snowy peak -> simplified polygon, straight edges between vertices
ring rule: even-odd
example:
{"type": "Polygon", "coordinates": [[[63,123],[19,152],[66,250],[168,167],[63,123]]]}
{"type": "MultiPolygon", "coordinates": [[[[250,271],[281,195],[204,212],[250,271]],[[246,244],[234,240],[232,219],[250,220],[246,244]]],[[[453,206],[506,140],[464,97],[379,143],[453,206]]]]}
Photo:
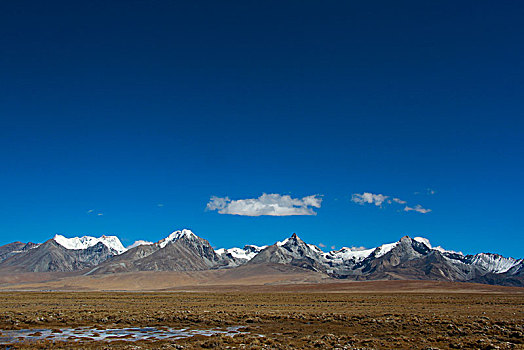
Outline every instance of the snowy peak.
{"type": "Polygon", "coordinates": [[[251,260],[255,256],[262,250],[268,246],[261,246],[261,247],[253,245],[247,245],[242,248],[234,248],[226,249],[222,248],[215,251],[220,256],[224,255],[228,255],[236,259],[247,261],[251,260]]]}
{"type": "Polygon", "coordinates": [[[175,242],[182,238],[184,238],[190,240],[194,240],[198,238],[191,230],[187,229],[182,229],[184,230],[178,230],[171,233],[170,235],[156,243],[160,248],[164,248],[167,244],[171,242],[175,242]]]}
{"type": "Polygon", "coordinates": [[[414,237],[413,240],[414,240],[425,245],[430,249],[440,251],[438,252],[445,253],[454,254],[463,255],[462,252],[456,252],[451,250],[447,250],[441,247],[442,246],[433,247],[430,242],[427,238],[419,237],[414,237]]]}
{"type": "Polygon", "coordinates": [[[490,272],[495,273],[504,273],[508,271],[515,266],[522,262],[522,260],[518,260],[511,257],[507,258],[497,254],[487,253],[481,253],[473,256],[472,255],[471,262],[474,265],[479,266],[490,272]]]}
{"type": "Polygon", "coordinates": [[[333,262],[341,264],[345,262],[350,261],[354,263],[357,263],[362,261],[372,254],[376,248],[366,249],[350,248],[348,247],[344,247],[339,250],[333,251],[327,252],[329,253],[324,253],[324,258],[333,262]]]}
{"type": "Polygon", "coordinates": [[[291,237],[284,240],[275,244],[275,246],[281,249],[281,251],[285,251],[289,254],[295,258],[300,258],[307,257],[312,258],[316,260],[322,258],[323,253],[320,248],[319,248],[314,245],[306,243],[295,234],[297,233],[293,233],[291,237]]]}
{"type": "Polygon", "coordinates": [[[461,252],[457,252],[445,249],[439,246],[434,248],[428,239],[421,237],[416,237],[412,239],[405,235],[399,242],[392,244],[385,244],[378,248],[374,253],[376,258],[384,255],[389,251],[396,247],[402,251],[401,255],[404,256],[404,259],[411,260],[427,256],[433,252],[437,252],[448,261],[458,264],[469,266],[467,269],[472,269],[479,268],[483,271],[498,274],[507,272],[523,261],[512,258],[507,258],[497,254],[485,253],[464,256],[461,252]]]}
{"type": "Polygon", "coordinates": [[[117,254],[122,254],[127,250],[122,244],[118,237],[114,236],[106,236],[96,237],[88,236],[67,238],[63,235],[55,234],[54,241],[63,247],[67,249],[73,250],[86,249],[95,245],[101,243],[117,254]]]}
{"type": "Polygon", "coordinates": [[[323,262],[322,251],[317,247],[313,245],[307,244],[303,241],[294,233],[291,237],[267,247],[254,256],[249,262],[249,264],[260,264],[273,263],[296,266],[307,269],[320,272],[325,272],[326,268],[323,262]]]}
{"type": "Polygon", "coordinates": [[[245,245],[243,249],[244,250],[247,252],[252,253],[257,253],[266,248],[268,246],[266,245],[262,246],[250,245],[245,245]]]}
{"type": "Polygon", "coordinates": [[[293,233],[291,237],[285,239],[285,240],[277,242],[276,243],[277,246],[282,247],[302,246],[310,246],[307,244],[294,233],[293,233]]]}

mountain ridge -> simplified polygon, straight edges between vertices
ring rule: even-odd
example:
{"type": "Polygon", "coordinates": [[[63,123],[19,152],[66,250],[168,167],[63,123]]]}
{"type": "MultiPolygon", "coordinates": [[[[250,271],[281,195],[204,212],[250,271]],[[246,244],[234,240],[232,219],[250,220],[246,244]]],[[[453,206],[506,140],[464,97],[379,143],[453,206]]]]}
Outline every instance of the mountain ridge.
{"type": "Polygon", "coordinates": [[[433,247],[427,238],[403,236],[399,241],[368,249],[343,248],[326,252],[314,245],[306,243],[294,233],[291,237],[267,246],[246,245],[242,248],[214,249],[209,242],[186,229],[173,232],[156,243],[143,241],[124,248],[117,236],[102,236],[98,238],[88,236],[68,238],[59,235],[41,244],[14,242],[0,248],[0,271],[23,272],[76,271],[85,275],[95,275],[145,271],[200,271],[214,269],[229,269],[244,266],[256,267],[271,264],[293,267],[320,273],[336,279],[370,280],[385,279],[406,279],[474,282],[516,286],[524,286],[524,259],[516,259],[492,253],[480,253],[473,255],[466,255],[439,247],[433,247]]]}

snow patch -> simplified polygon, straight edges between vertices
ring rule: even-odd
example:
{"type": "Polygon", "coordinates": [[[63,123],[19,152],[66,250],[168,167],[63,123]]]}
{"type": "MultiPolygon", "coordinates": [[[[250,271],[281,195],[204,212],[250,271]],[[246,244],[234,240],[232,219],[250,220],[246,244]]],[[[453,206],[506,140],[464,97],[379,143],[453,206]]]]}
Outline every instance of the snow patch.
{"type": "Polygon", "coordinates": [[[320,248],[315,245],[311,244],[307,244],[309,248],[318,253],[323,254],[323,252],[320,248]]]}
{"type": "Polygon", "coordinates": [[[277,247],[278,246],[282,246],[286,244],[290,239],[291,238],[286,238],[285,240],[276,242],[277,247]]]}
{"type": "Polygon", "coordinates": [[[376,248],[367,249],[361,250],[363,249],[353,249],[346,247],[344,247],[337,251],[332,251],[324,254],[324,258],[340,263],[347,261],[359,262],[367,258],[376,248]]]}
{"type": "Polygon", "coordinates": [[[386,254],[394,248],[399,244],[399,242],[395,242],[395,243],[384,244],[378,247],[374,250],[375,252],[375,257],[377,258],[382,256],[386,254]]]}
{"type": "Polygon", "coordinates": [[[247,245],[243,248],[231,248],[229,249],[221,248],[215,251],[218,255],[229,254],[237,259],[251,260],[255,256],[262,250],[268,246],[261,246],[261,247],[253,245],[247,245]]]}
{"type": "Polygon", "coordinates": [[[442,246],[432,247],[432,246],[430,242],[427,238],[419,237],[415,237],[414,240],[420,243],[421,243],[425,244],[428,248],[439,251],[439,252],[444,253],[456,254],[463,255],[463,253],[450,250],[447,250],[441,247],[442,246]]]}

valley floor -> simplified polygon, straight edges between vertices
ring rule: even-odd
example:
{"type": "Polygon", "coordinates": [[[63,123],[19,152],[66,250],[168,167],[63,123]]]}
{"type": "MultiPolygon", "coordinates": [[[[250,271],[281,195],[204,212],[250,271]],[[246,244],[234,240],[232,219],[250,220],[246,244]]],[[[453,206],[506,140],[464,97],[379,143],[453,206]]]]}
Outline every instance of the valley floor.
{"type": "Polygon", "coordinates": [[[195,287],[193,291],[147,292],[0,292],[0,339],[14,329],[51,329],[58,334],[63,328],[86,327],[107,328],[150,327],[199,330],[217,329],[227,331],[227,327],[240,326],[239,333],[194,336],[177,340],[152,338],[136,341],[114,340],[110,342],[98,342],[83,338],[73,337],[67,342],[44,340],[29,342],[17,342],[0,348],[66,348],[165,349],[232,348],[255,349],[263,348],[280,349],[303,348],[390,349],[524,349],[524,292],[522,288],[508,288],[459,283],[419,282],[415,281],[385,281],[379,282],[327,283],[321,284],[242,287],[235,291],[217,292],[218,287],[195,287]]]}

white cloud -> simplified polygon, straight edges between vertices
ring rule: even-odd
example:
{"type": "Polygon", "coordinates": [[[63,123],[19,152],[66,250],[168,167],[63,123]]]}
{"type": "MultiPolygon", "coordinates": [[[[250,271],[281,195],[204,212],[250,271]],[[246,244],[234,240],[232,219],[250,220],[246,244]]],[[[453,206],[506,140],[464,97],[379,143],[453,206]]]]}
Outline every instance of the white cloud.
{"type": "Polygon", "coordinates": [[[436,194],[436,190],[430,188],[426,188],[424,191],[420,192],[421,191],[414,192],[415,195],[432,195],[436,194]]]}
{"type": "Polygon", "coordinates": [[[325,244],[321,243],[319,243],[318,246],[322,248],[325,248],[327,246],[325,244]]]}
{"type": "Polygon", "coordinates": [[[349,248],[352,250],[350,251],[363,251],[367,249],[366,247],[362,246],[357,246],[359,247],[353,246],[349,248]]]}
{"type": "Polygon", "coordinates": [[[390,197],[380,194],[375,194],[367,192],[365,192],[361,194],[356,193],[352,195],[351,201],[352,201],[361,205],[368,204],[374,204],[377,206],[381,206],[384,201],[390,197]]]}
{"type": "Polygon", "coordinates": [[[408,202],[403,200],[402,200],[398,198],[393,198],[392,200],[397,203],[401,204],[405,204],[408,202]]]}
{"type": "Polygon", "coordinates": [[[431,209],[426,209],[424,208],[419,204],[412,207],[406,206],[404,209],[404,211],[408,212],[409,211],[415,211],[424,214],[431,212],[431,209]]]}
{"type": "Polygon", "coordinates": [[[155,243],[143,240],[137,240],[131,245],[127,247],[127,249],[131,249],[138,246],[143,245],[152,245],[155,243]]]}
{"type": "MultiPolygon", "coordinates": [[[[398,204],[405,205],[404,211],[413,211],[425,214],[431,212],[431,209],[427,209],[423,208],[419,203],[413,207],[408,206],[406,201],[396,197],[393,197],[381,194],[375,194],[367,192],[361,193],[363,194],[356,193],[352,195],[351,201],[360,204],[360,205],[371,204],[382,207],[383,204],[387,205],[398,204]]],[[[428,193],[434,194],[436,191],[428,189],[428,193]]]]}
{"type": "Polygon", "coordinates": [[[281,216],[304,215],[317,215],[313,208],[321,208],[322,197],[318,195],[313,195],[300,198],[293,198],[289,195],[271,194],[264,193],[259,198],[232,200],[228,197],[220,197],[212,196],[205,209],[210,210],[216,210],[221,214],[225,214],[247,216],[281,216]]]}

